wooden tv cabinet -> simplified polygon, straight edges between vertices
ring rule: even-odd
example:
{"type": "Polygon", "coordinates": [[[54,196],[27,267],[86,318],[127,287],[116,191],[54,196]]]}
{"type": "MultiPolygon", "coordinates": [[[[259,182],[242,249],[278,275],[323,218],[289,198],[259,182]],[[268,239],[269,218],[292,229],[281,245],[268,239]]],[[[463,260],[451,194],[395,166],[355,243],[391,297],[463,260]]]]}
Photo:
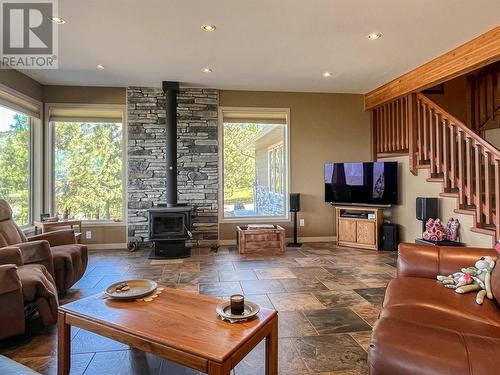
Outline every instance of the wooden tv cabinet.
{"type": "Polygon", "coordinates": [[[374,207],[342,206],[335,207],[336,212],[337,238],[338,245],[343,246],[361,248],[375,250],[379,250],[379,244],[380,230],[383,220],[383,209],[374,207]],[[351,218],[348,213],[353,213],[351,218]],[[355,218],[354,215],[361,215],[355,218]]]}

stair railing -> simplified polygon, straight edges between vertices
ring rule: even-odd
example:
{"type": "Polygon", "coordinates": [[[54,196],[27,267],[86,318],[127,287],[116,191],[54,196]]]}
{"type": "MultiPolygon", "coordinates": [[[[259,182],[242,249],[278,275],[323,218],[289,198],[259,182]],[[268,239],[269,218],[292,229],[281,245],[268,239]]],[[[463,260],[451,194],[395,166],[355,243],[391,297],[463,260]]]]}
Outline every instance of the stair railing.
{"type": "Polygon", "coordinates": [[[411,95],[408,101],[408,112],[410,135],[409,154],[412,161],[409,167],[416,170],[417,166],[425,166],[429,168],[431,177],[442,178],[445,192],[454,193],[458,195],[460,209],[475,209],[476,228],[489,230],[495,226],[496,239],[500,242],[500,151],[486,141],[460,121],[451,115],[421,93],[411,95]]]}

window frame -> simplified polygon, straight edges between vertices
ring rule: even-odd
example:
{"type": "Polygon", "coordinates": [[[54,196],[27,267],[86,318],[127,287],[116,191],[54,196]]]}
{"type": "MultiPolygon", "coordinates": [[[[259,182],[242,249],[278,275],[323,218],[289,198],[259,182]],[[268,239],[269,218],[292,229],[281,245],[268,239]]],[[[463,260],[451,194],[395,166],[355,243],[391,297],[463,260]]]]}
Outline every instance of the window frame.
{"type": "MultiPolygon", "coordinates": [[[[54,145],[55,133],[55,127],[52,121],[50,121],[50,113],[52,109],[63,108],[69,108],[104,109],[119,110],[122,114],[122,142],[123,146],[122,153],[122,219],[119,223],[111,220],[82,220],[82,224],[89,226],[106,226],[127,225],[127,187],[128,165],[127,141],[128,137],[127,114],[126,105],[116,104],[92,104],[70,103],[46,103],[44,107],[45,143],[45,169],[46,171],[44,184],[45,188],[45,211],[53,214],[55,211],[55,170],[54,166],[55,156],[55,149],[54,145]]],[[[109,122],[109,119],[102,118],[101,122],[109,122]]],[[[99,121],[99,118],[92,118],[93,122],[99,121]]],[[[80,118],[74,120],[82,122],[80,118]]]]}
{"type": "Polygon", "coordinates": [[[43,147],[42,136],[42,122],[43,106],[42,102],[0,83],[0,92],[11,96],[14,101],[18,101],[17,103],[2,99],[0,105],[8,109],[22,114],[28,116],[29,120],[30,134],[29,140],[28,181],[28,223],[19,226],[23,232],[27,233],[32,231],[34,227],[33,223],[36,217],[40,214],[42,206],[42,168],[43,164],[42,159],[42,151],[43,147]],[[32,108],[28,109],[23,108],[23,103],[32,108]]]}
{"type": "MultiPolygon", "coordinates": [[[[279,153],[276,151],[282,150],[279,152],[280,156],[279,162],[282,165],[278,168],[283,172],[283,164],[284,160],[283,157],[284,143],[277,143],[267,148],[268,162],[268,186],[274,193],[278,193],[277,188],[278,184],[277,182],[279,181],[280,190],[283,190],[283,173],[278,181],[276,174],[275,174],[277,167],[276,161],[277,161],[276,157],[279,153]]],[[[285,192],[278,192],[281,193],[285,192]]]]}
{"type": "Polygon", "coordinates": [[[219,208],[218,213],[219,219],[219,223],[240,223],[244,222],[265,223],[277,223],[290,222],[291,218],[289,211],[289,195],[291,182],[290,173],[290,108],[266,107],[247,107],[219,106],[218,113],[218,123],[219,159],[218,167],[219,169],[219,208]],[[224,214],[224,121],[223,116],[225,111],[233,111],[253,113],[282,113],[286,116],[283,143],[284,151],[283,155],[284,167],[284,171],[285,175],[282,181],[287,184],[284,190],[285,210],[284,216],[256,216],[234,217],[225,217],[224,214]]]}

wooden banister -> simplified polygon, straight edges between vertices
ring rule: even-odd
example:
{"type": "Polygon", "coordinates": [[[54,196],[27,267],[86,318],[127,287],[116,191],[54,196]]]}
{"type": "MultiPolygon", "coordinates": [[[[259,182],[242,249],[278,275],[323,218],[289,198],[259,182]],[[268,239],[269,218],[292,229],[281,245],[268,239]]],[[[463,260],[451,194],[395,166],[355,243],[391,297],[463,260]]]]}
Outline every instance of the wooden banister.
{"type": "Polygon", "coordinates": [[[496,240],[500,242],[500,151],[459,120],[447,112],[420,92],[412,98],[415,102],[417,116],[410,125],[411,129],[416,129],[417,139],[413,149],[417,157],[417,165],[429,165],[431,177],[438,177],[442,179],[445,192],[453,192],[458,194],[459,208],[463,210],[473,210],[476,228],[481,228],[482,232],[494,233],[496,240]]]}
{"type": "MultiPolygon", "coordinates": [[[[414,93],[373,109],[371,114],[373,139],[374,159],[387,156],[408,154],[410,171],[416,175],[419,167],[429,168],[431,181],[443,181],[444,192],[457,197],[460,212],[466,212],[474,215],[474,225],[478,232],[494,234],[496,240],[500,242],[500,151],[463,123],[421,93],[414,93]]],[[[494,85],[490,83],[487,90],[483,89],[483,94],[494,91],[494,85]]]]}
{"type": "Polygon", "coordinates": [[[447,112],[439,106],[424,95],[420,93],[416,93],[417,97],[430,108],[439,113],[445,118],[449,121],[453,123],[465,133],[467,137],[471,138],[478,143],[484,144],[483,146],[493,154],[497,154],[500,158],[500,151],[493,146],[480,136],[469,128],[462,122],[447,112]]]}

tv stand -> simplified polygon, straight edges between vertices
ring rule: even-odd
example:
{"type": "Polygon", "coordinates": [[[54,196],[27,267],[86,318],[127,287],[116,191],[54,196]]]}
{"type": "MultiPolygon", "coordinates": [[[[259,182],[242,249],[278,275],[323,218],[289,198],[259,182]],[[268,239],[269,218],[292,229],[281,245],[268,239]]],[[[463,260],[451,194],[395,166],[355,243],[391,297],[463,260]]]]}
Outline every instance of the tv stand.
{"type": "Polygon", "coordinates": [[[348,206],[336,206],[337,242],[339,246],[343,246],[361,248],[375,250],[379,250],[379,236],[380,230],[383,220],[383,209],[376,207],[348,206]]]}

